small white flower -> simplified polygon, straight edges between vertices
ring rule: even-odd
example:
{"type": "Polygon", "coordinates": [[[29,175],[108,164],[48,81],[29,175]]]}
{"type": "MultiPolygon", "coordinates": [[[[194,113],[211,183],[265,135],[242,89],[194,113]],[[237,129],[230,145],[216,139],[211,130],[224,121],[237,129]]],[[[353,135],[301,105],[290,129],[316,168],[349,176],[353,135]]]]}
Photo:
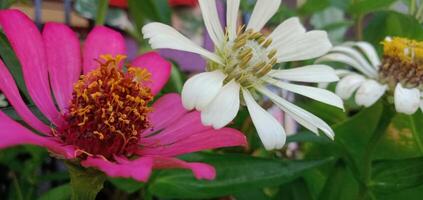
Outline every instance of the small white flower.
{"type": "Polygon", "coordinates": [[[352,67],[356,71],[348,71],[342,70],[341,79],[338,83],[336,88],[336,92],[342,99],[349,99],[356,91],[355,100],[358,105],[369,107],[379,100],[387,91],[394,96],[394,104],[397,112],[407,114],[412,114],[416,112],[420,106],[423,110],[422,90],[423,82],[423,43],[402,38],[395,38],[387,37],[384,42],[384,54],[382,62],[380,60],[374,47],[370,44],[366,42],[348,42],[332,48],[327,55],[323,56],[316,61],[317,63],[326,62],[337,62],[345,64],[352,67]]]}
{"type": "Polygon", "coordinates": [[[222,128],[232,121],[236,116],[241,103],[245,103],[251,115],[252,120],[266,149],[270,150],[282,148],[285,143],[286,135],[282,125],[270,114],[256,102],[256,96],[265,95],[281,109],[290,115],[301,124],[318,135],[320,129],[330,138],[334,138],[334,132],[324,121],[270,91],[266,86],[271,85],[344,109],[342,99],[331,92],[324,89],[288,83],[287,81],[314,83],[326,83],[338,81],[338,77],[331,67],[324,65],[314,65],[284,70],[272,70],[276,63],[305,60],[322,56],[332,47],[325,31],[311,31],[307,32],[296,17],[290,18],[279,25],[270,35],[266,36],[260,32],[269,19],[276,13],[282,0],[258,0],[247,25],[238,27],[237,22],[240,0],[227,0],[227,26],[224,30],[219,22],[215,0],[198,0],[201,9],[205,25],[216,48],[215,52],[211,52],[200,47],[168,25],[157,23],[151,23],[144,26],[142,32],[153,48],[168,48],[200,54],[209,60],[207,71],[196,75],[189,79],[185,84],[182,91],[183,104],[188,109],[194,109],[200,110],[203,123],[218,128],[222,128]]]}
{"type": "Polygon", "coordinates": [[[2,94],[0,94],[0,107],[4,107],[8,106],[8,104],[6,100],[4,95],[2,94]]]}

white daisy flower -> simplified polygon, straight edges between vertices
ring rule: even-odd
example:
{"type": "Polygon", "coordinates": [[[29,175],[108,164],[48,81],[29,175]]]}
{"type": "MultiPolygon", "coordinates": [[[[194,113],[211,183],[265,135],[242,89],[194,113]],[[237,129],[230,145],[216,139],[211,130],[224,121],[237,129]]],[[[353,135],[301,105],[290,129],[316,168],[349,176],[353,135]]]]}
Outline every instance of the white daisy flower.
{"type": "Polygon", "coordinates": [[[168,25],[157,23],[151,23],[144,26],[142,32],[153,48],[166,48],[186,51],[200,54],[209,60],[206,72],[195,75],[186,82],[182,91],[183,104],[188,109],[196,109],[200,111],[202,120],[205,125],[210,125],[217,129],[224,127],[236,117],[241,104],[246,104],[258,133],[266,149],[270,150],[282,148],[285,142],[286,134],[281,124],[270,114],[257,103],[256,99],[260,94],[268,97],[281,109],[290,115],[301,124],[318,135],[320,129],[330,138],[334,138],[334,133],[330,126],[317,117],[270,91],[266,86],[272,85],[343,109],[343,100],[331,92],[323,89],[289,83],[287,81],[303,82],[310,83],[333,82],[339,79],[331,67],[324,65],[314,65],[284,70],[273,70],[272,68],[276,63],[305,60],[318,57],[325,54],[332,47],[325,31],[311,31],[307,32],[296,17],[290,18],[279,25],[270,35],[266,36],[260,32],[266,23],[278,10],[281,0],[258,0],[247,25],[237,26],[238,11],[240,0],[227,0],[227,28],[223,30],[218,18],[215,0],[198,0],[206,27],[216,48],[215,52],[211,52],[200,47],[168,25]]]}
{"type": "Polygon", "coordinates": [[[407,114],[412,114],[416,112],[420,106],[423,111],[423,102],[422,97],[423,93],[423,42],[419,42],[402,38],[393,38],[387,37],[383,43],[384,47],[384,53],[382,61],[381,61],[372,45],[366,42],[348,42],[342,45],[332,48],[328,54],[318,59],[316,63],[325,62],[338,62],[343,63],[355,69],[355,72],[351,71],[339,70],[339,74],[343,78],[337,83],[336,92],[342,99],[349,99],[355,93],[355,102],[359,105],[367,107],[372,105],[376,102],[386,93],[390,95],[393,94],[393,100],[397,112],[407,114]]]}

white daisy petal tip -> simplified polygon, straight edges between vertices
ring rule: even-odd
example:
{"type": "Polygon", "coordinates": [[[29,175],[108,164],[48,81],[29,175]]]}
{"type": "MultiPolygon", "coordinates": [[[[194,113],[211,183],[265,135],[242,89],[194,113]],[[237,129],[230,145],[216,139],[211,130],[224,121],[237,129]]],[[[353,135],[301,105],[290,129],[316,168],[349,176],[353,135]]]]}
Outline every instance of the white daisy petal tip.
{"type": "Polygon", "coordinates": [[[420,98],[421,96],[420,91],[416,88],[409,89],[404,87],[399,83],[398,83],[395,89],[394,96],[394,101],[395,107],[397,112],[405,114],[410,115],[414,114],[418,109],[420,106],[420,102],[421,102],[420,98]]]}
{"type": "Polygon", "coordinates": [[[260,139],[262,142],[266,150],[273,150],[282,148],[286,142],[286,136],[285,131],[280,123],[269,113],[264,109],[258,105],[258,104],[254,99],[249,91],[245,89],[242,89],[243,96],[245,100],[247,107],[254,125],[255,126],[260,139]]]}
{"type": "Polygon", "coordinates": [[[349,99],[353,94],[361,85],[365,80],[366,79],[362,76],[358,74],[351,74],[342,78],[337,84],[335,89],[335,93],[340,97],[345,100],[349,99]]]}
{"type": "Polygon", "coordinates": [[[240,104],[240,99],[239,95],[240,91],[240,85],[236,81],[232,80],[220,89],[218,93],[214,98],[201,112],[201,117],[205,125],[212,125],[215,129],[219,129],[225,126],[231,122],[236,116],[239,110],[240,104]]]}
{"type": "Polygon", "coordinates": [[[213,99],[219,92],[222,87],[223,81],[226,76],[220,71],[217,70],[212,72],[205,72],[195,75],[186,81],[182,89],[181,93],[183,106],[188,110],[196,109],[200,111],[204,109],[213,99]]]}
{"type": "Polygon", "coordinates": [[[378,82],[374,80],[365,80],[361,85],[357,91],[355,96],[355,100],[357,104],[358,105],[366,107],[370,107],[371,106],[379,100],[385,93],[387,89],[387,85],[383,85],[378,82]]]}

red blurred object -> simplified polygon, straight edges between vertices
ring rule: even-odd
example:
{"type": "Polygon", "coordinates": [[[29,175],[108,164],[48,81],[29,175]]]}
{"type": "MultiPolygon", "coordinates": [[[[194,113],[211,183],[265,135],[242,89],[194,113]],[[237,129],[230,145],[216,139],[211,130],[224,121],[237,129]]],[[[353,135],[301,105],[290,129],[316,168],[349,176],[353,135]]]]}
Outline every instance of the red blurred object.
{"type": "MultiPolygon", "coordinates": [[[[168,2],[171,7],[180,6],[184,6],[193,7],[197,6],[198,2],[198,0],[169,0],[168,2]]],[[[112,6],[123,8],[127,8],[128,6],[128,1],[126,0],[109,0],[109,4],[112,6]]]]}
{"type": "Polygon", "coordinates": [[[109,5],[122,8],[127,8],[128,6],[128,1],[126,0],[109,0],[109,5]]]}
{"type": "Polygon", "coordinates": [[[169,0],[169,5],[173,7],[178,6],[186,6],[193,7],[197,6],[198,2],[198,0],[169,0]]]}

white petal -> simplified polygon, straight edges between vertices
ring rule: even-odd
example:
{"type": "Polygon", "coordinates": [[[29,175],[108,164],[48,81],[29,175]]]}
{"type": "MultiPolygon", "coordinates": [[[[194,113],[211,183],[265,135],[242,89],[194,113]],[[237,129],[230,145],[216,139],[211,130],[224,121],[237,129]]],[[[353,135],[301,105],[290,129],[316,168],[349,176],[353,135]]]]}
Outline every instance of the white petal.
{"type": "Polygon", "coordinates": [[[212,72],[206,72],[198,74],[192,77],[186,81],[182,89],[182,101],[185,108],[189,110],[196,108],[196,109],[201,110],[205,108],[214,98],[219,92],[222,87],[224,78],[226,77],[221,71],[217,70],[212,72]]]}
{"type": "Polygon", "coordinates": [[[366,79],[362,76],[357,74],[350,74],[341,79],[337,84],[335,91],[337,95],[346,100],[350,98],[353,94],[361,85],[365,80],[366,79]]]}
{"type": "Polygon", "coordinates": [[[275,46],[278,44],[283,43],[287,43],[298,36],[299,34],[303,34],[307,31],[306,30],[300,22],[299,18],[297,17],[292,17],[284,21],[279,25],[275,29],[269,36],[269,38],[272,38],[272,43],[269,49],[273,49],[273,46],[275,46]]]}
{"type": "Polygon", "coordinates": [[[144,36],[144,39],[149,39],[149,43],[153,49],[158,49],[165,48],[178,50],[190,52],[199,54],[217,63],[222,64],[222,59],[215,54],[199,46],[184,36],[176,30],[170,26],[160,23],[154,22],[146,25],[142,28],[142,32],[144,36]]]}
{"type": "Polygon", "coordinates": [[[243,96],[245,101],[252,120],[260,138],[264,146],[267,150],[279,149],[283,147],[286,141],[286,135],[284,130],[281,124],[269,113],[257,104],[248,90],[243,89],[243,96]]]}
{"type": "Polygon", "coordinates": [[[310,65],[308,66],[300,67],[291,69],[281,70],[272,70],[268,75],[275,78],[292,81],[305,82],[315,83],[334,82],[339,80],[339,78],[336,74],[335,70],[332,68],[326,65],[310,65]]]}
{"type": "Polygon", "coordinates": [[[240,92],[240,85],[234,80],[232,80],[223,87],[212,101],[206,108],[202,110],[201,114],[201,118],[204,125],[212,125],[215,129],[219,129],[225,126],[231,122],[236,116],[239,110],[240,102],[239,94],[240,92]]]}
{"type": "Polygon", "coordinates": [[[340,97],[333,93],[327,90],[319,88],[309,86],[305,86],[293,84],[269,78],[264,78],[262,79],[269,83],[280,88],[305,96],[324,103],[337,107],[344,110],[343,101],[340,97]]]}
{"type": "Polygon", "coordinates": [[[301,34],[297,37],[288,43],[283,43],[276,45],[278,62],[297,61],[301,60],[305,60],[318,57],[323,55],[327,53],[331,49],[332,45],[328,38],[326,31],[311,31],[304,34],[301,34]]]}
{"type": "Polygon", "coordinates": [[[351,74],[352,74],[354,73],[348,70],[342,69],[336,69],[335,72],[337,76],[341,78],[351,74]]]}
{"type": "Polygon", "coordinates": [[[257,0],[257,1],[247,26],[247,30],[251,29],[258,32],[262,29],[267,22],[278,10],[281,3],[281,0],[257,0]]]}
{"type": "Polygon", "coordinates": [[[371,65],[361,53],[355,49],[350,47],[340,46],[338,46],[333,48],[329,51],[332,52],[341,53],[346,55],[355,60],[365,71],[369,72],[371,78],[377,78],[377,72],[376,67],[371,66],[371,65]]]}
{"type": "Polygon", "coordinates": [[[267,96],[280,108],[284,111],[286,112],[292,117],[299,123],[308,129],[317,134],[319,129],[323,131],[329,138],[333,139],[334,137],[334,133],[332,129],[329,125],[319,118],[312,114],[297,106],[278,96],[273,93],[266,88],[262,87],[257,87],[256,89],[263,94],[267,96]]]}
{"type": "Polygon", "coordinates": [[[227,18],[226,16],[227,24],[227,29],[229,38],[231,41],[235,39],[236,35],[237,25],[238,12],[240,4],[240,0],[227,0],[227,18]]]}
{"type": "Polygon", "coordinates": [[[224,33],[222,29],[222,26],[220,22],[219,17],[217,10],[216,4],[216,0],[199,0],[199,3],[203,18],[206,28],[210,36],[216,47],[221,47],[222,44],[224,39],[224,33]]]}
{"type": "Polygon", "coordinates": [[[372,65],[372,66],[376,67],[377,70],[381,64],[381,62],[375,49],[370,43],[361,41],[362,42],[355,42],[347,43],[347,45],[353,46],[357,46],[366,56],[370,61],[372,65]]]}
{"type": "Polygon", "coordinates": [[[409,89],[405,88],[399,83],[398,83],[395,89],[394,97],[395,107],[397,111],[398,112],[410,115],[416,112],[420,105],[420,92],[417,88],[409,89]]]}
{"type": "Polygon", "coordinates": [[[386,85],[382,85],[376,81],[374,80],[367,80],[362,83],[360,87],[357,91],[355,96],[355,100],[358,105],[362,106],[369,107],[379,100],[383,95],[388,87],[386,85]]]}
{"type": "Polygon", "coordinates": [[[336,62],[343,63],[352,67],[359,71],[365,75],[369,77],[373,77],[375,78],[377,77],[377,73],[375,70],[371,70],[371,71],[361,65],[354,59],[347,55],[340,53],[332,53],[325,55],[316,60],[316,63],[327,62],[336,62]]]}

